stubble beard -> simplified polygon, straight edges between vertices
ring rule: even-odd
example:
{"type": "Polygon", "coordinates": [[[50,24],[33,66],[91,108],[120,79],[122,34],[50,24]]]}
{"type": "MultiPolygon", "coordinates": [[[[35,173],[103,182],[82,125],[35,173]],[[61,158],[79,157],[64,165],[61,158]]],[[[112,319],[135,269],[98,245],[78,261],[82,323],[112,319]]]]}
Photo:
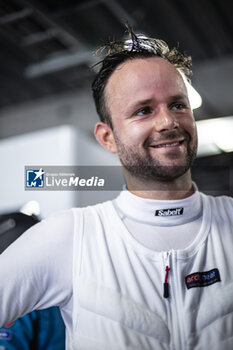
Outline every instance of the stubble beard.
{"type": "MultiPolygon", "coordinates": [[[[119,158],[123,166],[128,172],[131,176],[143,182],[152,182],[156,181],[163,182],[171,182],[185,174],[190,168],[196,156],[197,150],[197,143],[191,148],[190,141],[190,136],[186,134],[187,144],[187,149],[183,164],[179,166],[167,166],[162,164],[160,160],[152,156],[149,151],[149,147],[144,147],[144,155],[140,154],[135,148],[125,145],[119,138],[115,131],[114,133],[115,141],[117,146],[119,158]]],[[[170,159],[175,159],[177,156],[171,153],[170,159]]]]}

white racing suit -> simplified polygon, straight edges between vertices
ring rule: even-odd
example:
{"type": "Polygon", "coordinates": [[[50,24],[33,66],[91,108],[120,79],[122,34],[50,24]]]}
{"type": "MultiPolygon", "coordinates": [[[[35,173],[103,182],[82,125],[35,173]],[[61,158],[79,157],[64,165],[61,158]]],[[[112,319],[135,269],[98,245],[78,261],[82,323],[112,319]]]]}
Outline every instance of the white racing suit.
{"type": "Polygon", "coordinates": [[[181,251],[155,252],[139,244],[129,233],[119,218],[111,202],[75,211],[77,235],[75,239],[73,284],[74,288],[73,329],[75,350],[160,350],[164,349],[185,350],[233,350],[233,203],[232,199],[225,197],[214,198],[209,196],[202,195],[203,205],[203,219],[200,231],[190,246],[181,251]],[[170,269],[168,278],[169,294],[168,298],[163,297],[163,287],[167,265],[170,269]]]}

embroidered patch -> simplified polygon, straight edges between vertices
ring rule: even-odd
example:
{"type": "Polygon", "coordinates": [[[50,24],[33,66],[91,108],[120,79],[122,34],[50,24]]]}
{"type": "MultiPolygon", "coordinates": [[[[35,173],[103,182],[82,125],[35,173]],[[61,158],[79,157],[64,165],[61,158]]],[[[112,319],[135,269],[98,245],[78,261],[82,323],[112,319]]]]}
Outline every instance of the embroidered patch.
{"type": "Polygon", "coordinates": [[[183,213],[183,209],[185,208],[172,208],[170,209],[160,209],[155,211],[155,216],[176,216],[184,214],[183,213]]]}
{"type": "Polygon", "coordinates": [[[5,340],[10,340],[12,337],[12,332],[8,330],[0,329],[0,339],[5,340]]]}
{"type": "Polygon", "coordinates": [[[220,271],[216,268],[213,269],[205,272],[199,272],[193,273],[185,277],[185,280],[186,286],[188,289],[198,287],[205,287],[221,281],[219,272],[220,271]]]}

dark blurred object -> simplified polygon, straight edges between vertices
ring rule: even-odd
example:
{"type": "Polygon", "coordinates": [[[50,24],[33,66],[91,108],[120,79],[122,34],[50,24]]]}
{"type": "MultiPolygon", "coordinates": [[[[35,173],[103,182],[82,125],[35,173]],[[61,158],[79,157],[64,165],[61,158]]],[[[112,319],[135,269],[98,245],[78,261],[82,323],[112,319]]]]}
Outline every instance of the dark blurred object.
{"type": "Polygon", "coordinates": [[[24,232],[29,228],[40,221],[39,220],[36,216],[31,216],[18,212],[14,212],[8,214],[0,215],[0,254],[12,243],[24,232]]]}
{"type": "Polygon", "coordinates": [[[197,184],[199,191],[204,192],[205,194],[217,196],[221,195],[225,195],[233,197],[233,152],[231,152],[205,157],[201,157],[196,159],[192,168],[192,175],[193,181],[197,184]]]}

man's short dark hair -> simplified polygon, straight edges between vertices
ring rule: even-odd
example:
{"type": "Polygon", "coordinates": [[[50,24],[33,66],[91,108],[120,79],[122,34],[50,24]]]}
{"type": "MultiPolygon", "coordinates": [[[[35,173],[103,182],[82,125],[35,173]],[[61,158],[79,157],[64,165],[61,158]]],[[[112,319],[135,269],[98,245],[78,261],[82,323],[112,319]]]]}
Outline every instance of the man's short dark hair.
{"type": "Polygon", "coordinates": [[[128,39],[121,42],[117,41],[112,41],[98,49],[99,52],[107,51],[105,57],[96,65],[101,64],[101,66],[92,84],[92,90],[97,112],[101,121],[106,123],[113,129],[112,121],[105,98],[105,87],[110,77],[117,67],[126,61],[138,58],[148,58],[158,56],[168,61],[173,65],[180,70],[187,76],[191,74],[191,70],[192,62],[191,57],[180,52],[177,48],[169,49],[168,45],[162,40],[153,38],[149,38],[142,35],[136,35],[131,27],[128,25],[128,39]]]}

